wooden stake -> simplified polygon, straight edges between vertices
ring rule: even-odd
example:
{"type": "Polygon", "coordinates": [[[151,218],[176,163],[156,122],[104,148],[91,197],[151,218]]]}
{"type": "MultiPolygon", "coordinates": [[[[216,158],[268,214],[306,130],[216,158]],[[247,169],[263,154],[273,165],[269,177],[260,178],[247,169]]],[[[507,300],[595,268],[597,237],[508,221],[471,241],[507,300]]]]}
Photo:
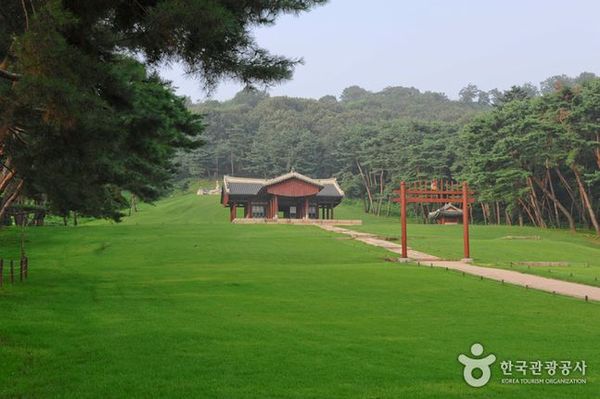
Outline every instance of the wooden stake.
{"type": "Polygon", "coordinates": [[[403,180],[401,183],[401,224],[402,236],[401,240],[402,250],[402,258],[407,258],[407,233],[406,196],[406,184],[403,180]]]}
{"type": "Polygon", "coordinates": [[[463,228],[464,250],[464,257],[468,259],[470,256],[469,231],[469,221],[468,198],[468,185],[466,181],[462,185],[463,219],[463,228]]]}

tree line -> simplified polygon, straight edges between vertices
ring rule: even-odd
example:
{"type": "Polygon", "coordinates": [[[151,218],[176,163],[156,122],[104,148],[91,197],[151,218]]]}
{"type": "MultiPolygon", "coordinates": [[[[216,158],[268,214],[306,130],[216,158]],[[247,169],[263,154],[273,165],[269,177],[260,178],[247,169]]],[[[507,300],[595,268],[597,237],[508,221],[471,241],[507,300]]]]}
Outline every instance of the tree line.
{"type": "MultiPolygon", "coordinates": [[[[501,92],[497,90],[485,93],[471,85],[462,90],[458,100],[454,101],[439,93],[423,92],[413,88],[393,87],[374,93],[355,86],[345,89],[340,97],[326,96],[319,99],[272,97],[261,91],[246,89],[227,102],[208,101],[192,106],[193,111],[202,115],[207,126],[203,135],[206,145],[179,158],[179,178],[203,176],[214,180],[224,174],[269,177],[295,169],[307,175],[318,177],[337,176],[348,197],[362,200],[366,212],[379,214],[396,212],[390,200],[400,181],[443,179],[458,181],[467,180],[476,191],[478,201],[472,209],[474,219],[483,223],[530,224],[542,227],[594,228],[598,233],[598,215],[600,204],[600,124],[600,80],[588,72],[576,77],[556,76],[543,81],[539,89],[530,83],[501,92]]],[[[426,222],[428,206],[424,205],[413,211],[426,222]]]]}

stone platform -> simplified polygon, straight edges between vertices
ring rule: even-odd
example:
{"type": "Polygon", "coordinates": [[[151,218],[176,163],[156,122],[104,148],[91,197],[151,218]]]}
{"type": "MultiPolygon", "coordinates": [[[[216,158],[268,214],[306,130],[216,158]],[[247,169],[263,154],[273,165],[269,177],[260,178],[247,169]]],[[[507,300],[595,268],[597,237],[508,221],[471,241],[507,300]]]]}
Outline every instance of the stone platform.
{"type": "Polygon", "coordinates": [[[281,218],[277,219],[257,218],[236,218],[231,222],[235,224],[281,224],[304,225],[326,225],[330,226],[337,225],[345,226],[354,225],[362,225],[362,220],[340,219],[289,219],[281,218]]]}

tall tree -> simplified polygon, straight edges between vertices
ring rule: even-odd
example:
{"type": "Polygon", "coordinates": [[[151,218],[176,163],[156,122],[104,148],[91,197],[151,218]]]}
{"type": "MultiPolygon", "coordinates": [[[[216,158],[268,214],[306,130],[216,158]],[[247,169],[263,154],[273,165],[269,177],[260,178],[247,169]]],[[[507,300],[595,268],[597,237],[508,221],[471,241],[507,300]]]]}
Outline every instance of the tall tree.
{"type": "MultiPolygon", "coordinates": [[[[191,0],[138,0],[131,2],[112,0],[90,2],[77,0],[11,0],[0,8],[0,156],[10,173],[3,175],[4,206],[19,191],[30,185],[30,191],[51,190],[53,179],[63,171],[73,179],[60,192],[67,207],[76,206],[74,201],[85,189],[82,184],[95,184],[106,193],[89,199],[86,212],[115,216],[120,201],[105,200],[126,187],[142,198],[150,198],[162,188],[141,184],[139,176],[155,173],[148,164],[159,156],[153,145],[180,147],[186,140],[166,139],[165,132],[172,128],[159,123],[159,130],[138,129],[152,119],[153,114],[143,110],[155,110],[157,115],[178,121],[174,126],[183,136],[191,132],[179,118],[190,120],[189,116],[174,117],[171,113],[179,113],[183,110],[156,108],[148,96],[135,90],[151,90],[136,78],[123,73],[124,54],[135,54],[147,64],[154,66],[167,62],[179,61],[210,90],[221,77],[232,78],[248,84],[267,84],[289,78],[294,67],[300,60],[273,55],[256,44],[249,29],[258,25],[271,25],[280,14],[304,11],[324,1],[320,0],[263,1],[191,0]],[[33,171],[27,164],[16,160],[37,157],[50,156],[49,149],[65,154],[69,160],[45,163],[46,169],[33,171]],[[93,159],[93,151],[103,154],[105,165],[69,163],[76,159],[93,159]],[[122,145],[121,135],[133,135],[138,143],[122,145]],[[133,167],[132,173],[116,173],[120,167],[133,167]]],[[[158,101],[166,96],[178,106],[182,104],[171,95],[164,83],[155,81],[158,101]]]]}

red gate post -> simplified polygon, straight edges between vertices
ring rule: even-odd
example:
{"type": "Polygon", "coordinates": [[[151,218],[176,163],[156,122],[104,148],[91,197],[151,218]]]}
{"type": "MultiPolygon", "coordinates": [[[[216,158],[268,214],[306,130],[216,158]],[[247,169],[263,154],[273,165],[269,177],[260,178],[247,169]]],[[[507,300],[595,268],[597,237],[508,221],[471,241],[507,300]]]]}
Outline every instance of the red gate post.
{"type": "Polygon", "coordinates": [[[463,227],[464,253],[465,260],[470,260],[469,230],[468,223],[469,225],[469,212],[468,205],[469,207],[468,195],[469,191],[468,190],[468,185],[466,181],[462,184],[462,193],[463,227]]]}
{"type": "Polygon", "coordinates": [[[252,207],[252,203],[251,201],[247,201],[245,209],[246,213],[245,217],[248,218],[252,218],[253,216],[252,207]]]}
{"type": "Polygon", "coordinates": [[[309,219],[309,214],[308,216],[309,211],[309,207],[308,198],[306,197],[304,197],[304,202],[303,209],[304,207],[303,214],[303,219],[309,219]]]}
{"type": "Polygon", "coordinates": [[[401,195],[401,224],[402,234],[401,238],[402,252],[402,258],[408,258],[407,253],[407,232],[406,209],[406,184],[403,180],[401,183],[400,197],[401,195]]]}
{"type": "Polygon", "coordinates": [[[236,204],[234,201],[230,206],[230,220],[231,222],[236,218],[237,214],[237,209],[236,204]]]}

